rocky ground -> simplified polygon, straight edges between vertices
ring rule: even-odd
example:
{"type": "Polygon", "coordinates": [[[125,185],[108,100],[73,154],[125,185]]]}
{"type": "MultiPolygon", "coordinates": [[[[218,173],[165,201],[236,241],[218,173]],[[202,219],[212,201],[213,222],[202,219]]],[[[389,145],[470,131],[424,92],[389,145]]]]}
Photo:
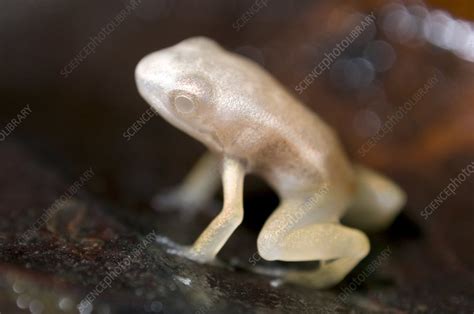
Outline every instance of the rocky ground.
{"type": "Polygon", "coordinates": [[[75,1],[66,7],[52,0],[47,5],[3,3],[0,11],[8,13],[0,21],[1,30],[15,29],[16,34],[0,31],[2,60],[7,60],[0,78],[2,96],[1,127],[5,126],[28,103],[33,112],[0,143],[0,313],[75,313],[80,302],[107,282],[84,312],[111,313],[471,313],[474,309],[473,199],[474,177],[469,177],[425,219],[421,212],[474,160],[473,64],[450,51],[421,40],[398,40],[387,30],[385,2],[365,1],[356,5],[322,1],[302,1],[299,5],[273,1],[238,32],[231,25],[254,3],[245,1],[229,5],[216,0],[197,6],[191,1],[167,2],[161,7],[146,0],[67,79],[59,72],[101,27],[122,8],[122,3],[104,0],[99,6],[75,1]],[[153,118],[129,139],[123,135],[148,107],[136,91],[133,80],[133,67],[143,55],[194,35],[209,35],[228,48],[249,56],[267,68],[278,80],[337,130],[352,160],[371,166],[393,178],[408,194],[408,204],[389,230],[371,235],[372,252],[339,286],[323,291],[287,284],[263,273],[282,268],[315,266],[302,263],[267,263],[257,255],[255,242],[259,229],[279,200],[262,182],[250,177],[246,190],[244,225],[233,236],[214,265],[200,265],[176,255],[177,244],[190,244],[217,212],[219,200],[192,218],[175,212],[157,213],[148,205],[154,193],[177,184],[204,149],[159,118],[153,118]],[[374,10],[378,21],[339,57],[345,61],[327,71],[300,95],[293,89],[330,49],[351,31],[351,19],[374,10]],[[436,84],[368,153],[360,154],[360,149],[395,110],[414,95],[435,72],[438,78],[436,84]],[[357,67],[346,73],[343,67],[356,65],[377,40],[389,44],[396,58],[377,60],[389,68],[378,73],[357,67]],[[89,168],[94,174],[85,181],[80,179],[89,168]],[[147,241],[155,232],[158,241],[147,241]],[[126,265],[116,273],[117,265],[126,265]]]}

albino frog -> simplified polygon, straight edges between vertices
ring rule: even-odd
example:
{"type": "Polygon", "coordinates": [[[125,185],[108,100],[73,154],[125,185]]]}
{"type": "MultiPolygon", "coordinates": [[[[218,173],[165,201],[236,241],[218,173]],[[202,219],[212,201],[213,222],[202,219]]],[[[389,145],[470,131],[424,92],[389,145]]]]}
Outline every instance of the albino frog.
{"type": "Polygon", "coordinates": [[[140,61],[135,70],[136,83],[141,96],[167,121],[204,144],[210,151],[197,165],[179,188],[164,199],[188,208],[207,202],[218,189],[220,167],[224,198],[222,210],[187,251],[186,256],[200,262],[211,262],[243,219],[243,187],[245,174],[253,173],[263,178],[278,194],[281,202],[266,222],[258,236],[257,245],[260,256],[265,260],[296,261],[321,261],[320,266],[311,271],[287,271],[286,280],[318,287],[328,287],[339,282],[368,254],[370,247],[368,237],[361,231],[340,224],[342,216],[350,224],[366,230],[380,229],[390,224],[405,203],[405,193],[389,179],[361,166],[353,166],[347,158],[333,130],[313,112],[305,107],[269,74],[257,64],[243,57],[225,50],[212,40],[200,37],[185,40],[169,48],[149,54],[140,61]]]}

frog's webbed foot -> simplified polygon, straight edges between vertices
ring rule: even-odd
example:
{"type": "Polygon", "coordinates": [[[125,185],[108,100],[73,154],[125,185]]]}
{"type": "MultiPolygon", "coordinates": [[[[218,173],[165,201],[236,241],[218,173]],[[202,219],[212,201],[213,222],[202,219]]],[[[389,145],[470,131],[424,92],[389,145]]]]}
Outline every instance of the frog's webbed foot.
{"type": "Polygon", "coordinates": [[[158,211],[169,211],[174,210],[193,211],[210,203],[214,194],[218,188],[219,180],[219,163],[218,158],[210,153],[206,153],[197,163],[185,179],[181,185],[170,190],[159,193],[152,199],[151,206],[158,211]]]}
{"type": "Polygon", "coordinates": [[[194,246],[187,246],[183,247],[180,253],[180,255],[189,259],[195,261],[199,263],[206,263],[210,262],[215,258],[213,257],[211,258],[200,252],[196,251],[193,247],[194,246]]]}
{"type": "Polygon", "coordinates": [[[183,245],[175,243],[171,240],[166,237],[162,236],[158,236],[155,240],[166,248],[167,253],[187,258],[195,261],[201,263],[209,262],[210,260],[206,259],[206,257],[193,249],[193,247],[188,245],[183,245]]]}

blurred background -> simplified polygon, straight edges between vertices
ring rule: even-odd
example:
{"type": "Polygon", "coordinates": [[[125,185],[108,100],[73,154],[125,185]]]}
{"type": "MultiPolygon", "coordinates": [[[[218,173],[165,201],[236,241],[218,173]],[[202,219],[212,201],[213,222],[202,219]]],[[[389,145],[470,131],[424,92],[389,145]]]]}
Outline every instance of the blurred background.
{"type": "Polygon", "coordinates": [[[310,313],[342,312],[365,313],[472,313],[474,308],[473,197],[474,179],[467,167],[474,162],[474,4],[470,1],[280,1],[276,0],[236,1],[107,0],[101,1],[2,1],[0,5],[0,86],[2,107],[0,111],[0,313],[77,313],[77,304],[94,288],[117,261],[124,259],[151,230],[177,243],[190,244],[217,212],[218,205],[204,209],[192,220],[176,213],[156,213],[149,204],[154,194],[178,184],[205,148],[156,116],[138,128],[136,124],[149,107],[139,96],[134,83],[134,67],[143,56],[193,36],[209,36],[230,50],[257,61],[336,130],[352,160],[373,167],[397,181],[408,194],[408,204],[389,230],[371,235],[372,253],[341,285],[324,292],[280,283],[273,278],[255,273],[258,268],[270,269],[273,264],[255,260],[255,235],[278,201],[274,193],[256,178],[250,178],[246,194],[245,222],[221,253],[221,265],[198,265],[169,253],[174,243],[165,241],[153,244],[83,312],[104,313],[310,313]],[[294,88],[372,11],[375,19],[324,72],[299,94],[294,88]],[[388,246],[392,255],[342,302],[338,298],[344,287],[388,246]],[[88,168],[94,173],[54,213],[27,238],[21,236],[77,181],[82,179],[88,168]],[[456,177],[466,175],[453,194],[431,208],[429,216],[421,214],[456,177]],[[397,120],[387,132],[387,123],[395,114],[397,120]],[[400,108],[409,101],[411,109],[400,114],[400,108]]]}

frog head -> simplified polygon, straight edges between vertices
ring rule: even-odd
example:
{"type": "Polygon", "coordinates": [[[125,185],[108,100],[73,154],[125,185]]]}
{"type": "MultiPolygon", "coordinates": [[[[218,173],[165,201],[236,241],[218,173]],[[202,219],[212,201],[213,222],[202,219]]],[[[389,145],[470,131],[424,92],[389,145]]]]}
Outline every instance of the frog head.
{"type": "Polygon", "coordinates": [[[136,83],[140,94],[153,108],[158,113],[171,124],[193,137],[199,140],[212,149],[220,151],[223,147],[218,135],[220,127],[218,116],[219,112],[215,82],[217,78],[214,70],[217,66],[212,57],[224,50],[213,41],[206,38],[199,37],[185,40],[172,47],[152,53],[144,57],[138,64],[135,71],[136,83]]]}

